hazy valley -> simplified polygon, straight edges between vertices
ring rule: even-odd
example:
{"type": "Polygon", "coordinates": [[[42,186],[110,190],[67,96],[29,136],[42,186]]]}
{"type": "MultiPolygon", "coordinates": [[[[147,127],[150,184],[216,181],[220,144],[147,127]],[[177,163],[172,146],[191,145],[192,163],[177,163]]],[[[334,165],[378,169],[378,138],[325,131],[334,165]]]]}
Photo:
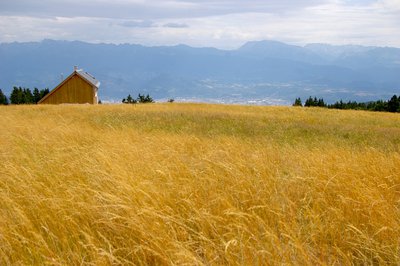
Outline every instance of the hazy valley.
{"type": "Polygon", "coordinates": [[[183,45],[173,46],[150,47],[128,44],[93,44],[78,42],[44,40],[38,43],[0,43],[0,87],[8,94],[14,86],[34,87],[51,89],[72,72],[72,66],[76,65],[95,75],[102,83],[100,90],[100,99],[107,101],[119,101],[128,94],[149,93],[156,99],[161,100],[172,98],[183,101],[200,101],[234,103],[267,104],[290,104],[295,97],[307,97],[311,95],[321,97],[328,101],[347,100],[366,101],[389,97],[399,92],[400,84],[400,48],[356,46],[336,46],[321,44],[312,44],[301,47],[273,41],[250,42],[235,50],[221,50],[213,48],[195,48],[183,45]]]}

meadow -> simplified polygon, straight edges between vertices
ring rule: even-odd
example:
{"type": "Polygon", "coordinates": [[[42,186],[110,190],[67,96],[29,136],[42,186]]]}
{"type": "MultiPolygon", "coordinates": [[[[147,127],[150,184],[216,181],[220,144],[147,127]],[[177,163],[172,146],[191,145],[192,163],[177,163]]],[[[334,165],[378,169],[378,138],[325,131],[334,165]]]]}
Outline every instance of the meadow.
{"type": "Polygon", "coordinates": [[[0,265],[288,265],[400,265],[400,114],[332,110],[313,108],[242,106],[173,103],[169,104],[117,105],[0,106],[0,265]]]}

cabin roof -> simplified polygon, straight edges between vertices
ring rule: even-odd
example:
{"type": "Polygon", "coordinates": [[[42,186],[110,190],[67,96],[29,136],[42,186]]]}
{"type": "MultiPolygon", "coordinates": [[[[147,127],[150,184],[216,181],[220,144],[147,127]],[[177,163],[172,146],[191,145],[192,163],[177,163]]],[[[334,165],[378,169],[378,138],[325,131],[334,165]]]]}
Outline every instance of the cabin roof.
{"type": "Polygon", "coordinates": [[[75,72],[84,79],[92,85],[96,87],[97,89],[100,85],[100,83],[97,79],[87,72],[83,71],[81,68],[80,70],[76,70],[75,72]]]}

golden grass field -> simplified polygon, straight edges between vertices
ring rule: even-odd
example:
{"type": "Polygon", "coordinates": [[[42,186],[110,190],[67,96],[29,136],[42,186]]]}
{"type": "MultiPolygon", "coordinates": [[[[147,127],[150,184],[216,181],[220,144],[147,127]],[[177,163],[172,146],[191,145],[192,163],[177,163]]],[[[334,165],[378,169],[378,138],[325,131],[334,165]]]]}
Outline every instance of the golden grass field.
{"type": "Polygon", "coordinates": [[[196,104],[149,104],[145,105],[126,105],[4,106],[0,110],[0,265],[116,265],[342,265],[360,264],[400,265],[400,115],[359,111],[343,111],[313,108],[239,106],[196,104]]]}

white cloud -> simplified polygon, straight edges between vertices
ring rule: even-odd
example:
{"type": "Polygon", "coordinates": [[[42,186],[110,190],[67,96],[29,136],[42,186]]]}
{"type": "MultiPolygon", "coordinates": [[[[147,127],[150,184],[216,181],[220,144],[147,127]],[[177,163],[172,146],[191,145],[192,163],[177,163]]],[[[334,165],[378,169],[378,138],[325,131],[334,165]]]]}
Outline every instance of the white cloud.
{"type": "Polygon", "coordinates": [[[377,3],[378,6],[381,6],[381,8],[385,9],[392,12],[396,12],[396,13],[400,12],[400,1],[396,0],[379,0],[377,3]]]}
{"type": "Polygon", "coordinates": [[[167,23],[163,25],[163,27],[174,28],[188,28],[189,26],[187,24],[183,23],[179,23],[169,22],[171,23],[167,23]]]}
{"type": "Polygon", "coordinates": [[[303,44],[317,42],[336,44],[358,44],[400,47],[400,2],[396,0],[328,0],[324,1],[304,0],[299,1],[289,0],[274,1],[254,0],[249,1],[241,0],[207,0],[203,1],[187,0],[164,1],[158,0],[149,1],[139,0],[89,0],[84,2],[76,0],[44,0],[40,1],[26,0],[1,0],[0,5],[0,42],[21,41],[37,41],[46,38],[54,39],[79,40],[91,42],[140,43],[146,45],[171,45],[183,43],[195,46],[213,46],[223,48],[235,48],[249,40],[273,39],[295,44],[303,44]]]}
{"type": "Polygon", "coordinates": [[[79,17],[96,17],[126,19],[151,19],[193,17],[201,17],[239,13],[246,12],[261,12],[273,13],[284,12],[288,10],[299,9],[317,4],[323,3],[330,0],[271,0],[267,1],[263,0],[207,0],[203,1],[199,0],[153,0],[149,1],[139,0],[88,0],[84,1],[78,0],[2,0],[0,3],[0,14],[9,15],[50,16],[79,17]]]}
{"type": "Polygon", "coordinates": [[[147,20],[128,20],[120,23],[118,25],[126,27],[129,27],[148,28],[157,26],[151,21],[147,20]]]}

